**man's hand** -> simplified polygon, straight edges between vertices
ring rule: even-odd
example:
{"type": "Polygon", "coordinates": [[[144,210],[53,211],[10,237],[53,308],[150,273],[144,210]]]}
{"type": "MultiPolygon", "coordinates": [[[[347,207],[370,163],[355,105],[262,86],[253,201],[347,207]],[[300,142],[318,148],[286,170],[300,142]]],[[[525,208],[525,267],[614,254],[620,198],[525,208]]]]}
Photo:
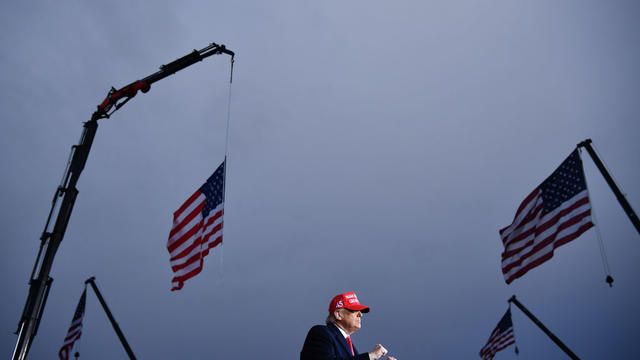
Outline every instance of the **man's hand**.
{"type": "Polygon", "coordinates": [[[377,360],[386,355],[387,351],[381,344],[377,344],[373,349],[373,350],[369,352],[369,359],[372,360],[377,360]]]}

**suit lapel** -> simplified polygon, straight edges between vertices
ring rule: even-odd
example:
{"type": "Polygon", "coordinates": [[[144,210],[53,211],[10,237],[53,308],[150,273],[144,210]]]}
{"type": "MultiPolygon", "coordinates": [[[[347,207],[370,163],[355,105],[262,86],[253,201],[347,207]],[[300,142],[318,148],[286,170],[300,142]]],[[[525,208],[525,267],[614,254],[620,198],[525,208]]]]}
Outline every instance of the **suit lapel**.
{"type": "MultiPolygon", "coordinates": [[[[330,328],[336,340],[343,348],[345,354],[351,355],[351,350],[345,338],[335,324],[329,324],[329,328],[330,328]]],[[[358,354],[356,350],[354,345],[354,354],[358,354]]]]}

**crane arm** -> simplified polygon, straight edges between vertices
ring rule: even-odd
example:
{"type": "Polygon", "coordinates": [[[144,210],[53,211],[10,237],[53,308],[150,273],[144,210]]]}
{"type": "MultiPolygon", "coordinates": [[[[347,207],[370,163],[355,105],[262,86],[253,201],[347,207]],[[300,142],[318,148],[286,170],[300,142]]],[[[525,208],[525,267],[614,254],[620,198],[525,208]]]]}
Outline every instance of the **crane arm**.
{"type": "Polygon", "coordinates": [[[47,298],[53,279],[49,276],[57,250],[62,240],[72,212],[78,192],[76,184],[87,160],[97,129],[97,120],[108,117],[136,95],[138,91],[147,92],[152,84],[212,55],[219,54],[231,55],[233,60],[234,53],[221,45],[212,43],[201,50],[196,50],[170,63],[161,66],[158,71],[140,80],[137,80],[118,90],[112,88],[105,99],[97,107],[90,120],[84,123],[84,128],[79,144],[72,146],[72,153],[61,184],[56,191],[41,239],[40,247],[29,282],[29,290],[22,315],[19,322],[17,333],[18,337],[12,358],[14,360],[24,360],[36,335],[40,320],[43,314],[47,298]],[[60,206],[56,206],[57,200],[62,196],[62,202],[60,206]],[[52,230],[50,225],[55,213],[55,220],[52,230]]]}
{"type": "Polygon", "coordinates": [[[138,91],[145,93],[149,91],[152,84],[202,60],[207,57],[218,54],[228,54],[233,58],[235,54],[233,51],[226,49],[225,45],[220,45],[213,43],[202,49],[196,50],[170,63],[161,66],[158,71],[142,79],[133,82],[117,90],[112,87],[107,96],[99,106],[91,119],[107,118],[137,94],[138,91]]]}

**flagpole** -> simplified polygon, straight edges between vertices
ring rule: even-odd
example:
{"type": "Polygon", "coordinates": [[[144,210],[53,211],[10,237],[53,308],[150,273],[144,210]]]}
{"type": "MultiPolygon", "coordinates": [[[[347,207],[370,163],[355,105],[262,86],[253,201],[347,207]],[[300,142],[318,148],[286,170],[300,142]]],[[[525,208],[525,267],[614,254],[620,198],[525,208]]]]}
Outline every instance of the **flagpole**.
{"type": "Polygon", "coordinates": [[[591,145],[592,141],[591,139],[586,139],[577,145],[578,148],[583,147],[585,148],[600,171],[621,205],[627,215],[639,234],[640,234],[640,220],[622,192],[621,191],[605,167],[603,163],[597,155],[591,145]]]}
{"type": "Polygon", "coordinates": [[[96,295],[115,331],[130,359],[137,360],[125,337],[103,298],[94,281],[96,277],[91,277],[85,281],[85,288],[87,283],[90,284],[96,295]]]}
{"type": "Polygon", "coordinates": [[[543,324],[527,309],[516,299],[515,294],[507,301],[514,304],[526,315],[557,345],[572,359],[579,360],[579,359],[568,347],[543,324]]]}

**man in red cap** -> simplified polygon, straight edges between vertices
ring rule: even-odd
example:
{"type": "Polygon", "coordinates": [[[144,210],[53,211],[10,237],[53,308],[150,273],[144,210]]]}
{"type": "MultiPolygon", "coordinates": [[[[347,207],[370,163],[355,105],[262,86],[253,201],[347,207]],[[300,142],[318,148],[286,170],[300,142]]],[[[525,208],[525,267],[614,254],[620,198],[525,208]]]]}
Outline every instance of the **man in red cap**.
{"type": "MultiPolygon", "coordinates": [[[[326,326],[321,325],[317,325],[311,328],[308,333],[300,355],[300,360],[345,360],[349,359],[362,360],[376,360],[381,358],[387,354],[387,350],[379,343],[370,352],[360,354],[351,341],[350,335],[361,328],[361,320],[362,314],[370,311],[369,307],[360,304],[355,293],[351,292],[347,292],[334,297],[330,303],[329,308],[329,314],[326,320],[326,326]]],[[[388,357],[388,360],[398,360],[393,357],[388,357]]]]}

